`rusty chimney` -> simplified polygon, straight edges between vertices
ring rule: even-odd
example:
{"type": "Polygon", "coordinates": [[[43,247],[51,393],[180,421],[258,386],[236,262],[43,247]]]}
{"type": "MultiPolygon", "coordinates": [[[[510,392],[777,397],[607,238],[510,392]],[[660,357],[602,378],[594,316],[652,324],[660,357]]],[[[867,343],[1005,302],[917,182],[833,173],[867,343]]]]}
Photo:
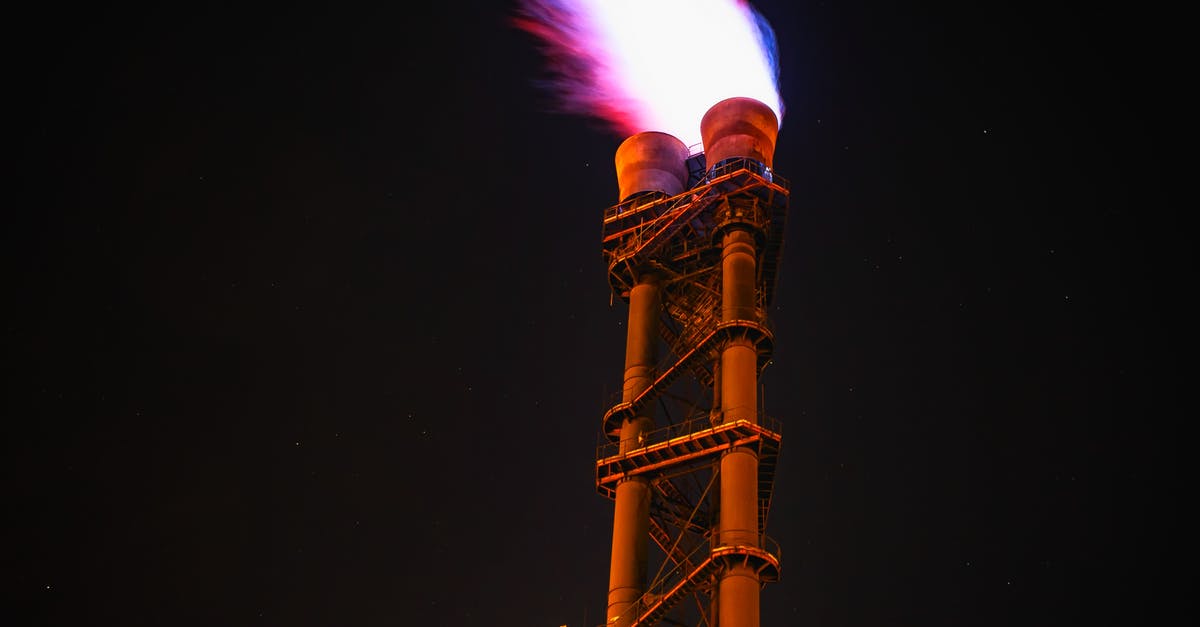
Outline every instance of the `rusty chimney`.
{"type": "Polygon", "coordinates": [[[771,167],[779,125],[776,115],[766,104],[754,99],[743,97],[734,97],[716,103],[704,115],[701,122],[701,133],[707,165],[711,168],[728,159],[742,157],[751,158],[771,167]]]}
{"type": "Polygon", "coordinates": [[[689,151],[682,141],[667,133],[648,131],[629,136],[618,148],[614,157],[619,188],[619,201],[623,202],[637,193],[650,192],[660,192],[670,197],[683,192],[687,179],[686,161],[689,151]]]}

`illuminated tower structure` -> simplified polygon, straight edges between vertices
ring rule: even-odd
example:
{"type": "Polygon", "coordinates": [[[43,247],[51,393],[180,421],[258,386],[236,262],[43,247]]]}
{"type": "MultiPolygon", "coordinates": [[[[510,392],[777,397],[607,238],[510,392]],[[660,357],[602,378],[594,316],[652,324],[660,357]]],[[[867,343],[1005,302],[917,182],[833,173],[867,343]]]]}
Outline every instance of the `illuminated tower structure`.
{"type": "Polygon", "coordinates": [[[693,156],[680,140],[660,132],[639,133],[623,141],[615,156],[620,202],[603,213],[603,250],[613,291],[629,305],[623,390],[603,419],[605,439],[596,456],[597,490],[615,501],[607,617],[609,625],[693,624],[726,627],[758,626],[761,585],[780,578],[780,548],[765,534],[781,437],[780,423],[763,415],[758,379],[771,357],[773,337],[765,314],[774,294],[788,203],[788,184],[771,170],[778,120],[767,105],[749,98],[731,98],[715,104],[700,121],[704,152],[693,156]]]}

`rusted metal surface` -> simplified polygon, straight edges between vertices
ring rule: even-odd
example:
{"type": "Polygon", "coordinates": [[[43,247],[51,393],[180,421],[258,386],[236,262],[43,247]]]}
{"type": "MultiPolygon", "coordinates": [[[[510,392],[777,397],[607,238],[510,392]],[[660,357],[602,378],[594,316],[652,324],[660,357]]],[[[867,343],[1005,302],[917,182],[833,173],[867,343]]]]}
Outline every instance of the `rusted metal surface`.
{"type": "Polygon", "coordinates": [[[729,158],[746,157],[760,161],[768,167],[772,166],[774,150],[779,126],[775,113],[766,105],[751,98],[728,98],[711,107],[701,120],[701,132],[707,163],[710,168],[729,158]]]}
{"type": "MultiPolygon", "coordinates": [[[[650,487],[647,477],[628,477],[620,480],[616,486],[607,616],[619,626],[629,623],[628,606],[643,594],[646,576],[649,532],[650,487]]],[[[628,317],[625,368],[622,397],[626,401],[636,398],[652,385],[655,378],[659,316],[661,308],[661,285],[655,273],[645,273],[631,290],[628,317]]],[[[636,448],[654,426],[652,406],[643,406],[625,417],[620,428],[620,447],[622,451],[636,448]]]]}
{"type": "Polygon", "coordinates": [[[680,140],[666,133],[650,131],[630,136],[617,149],[615,159],[620,201],[625,201],[636,193],[658,192],[670,197],[683,192],[688,175],[685,163],[688,156],[688,149],[680,140]]]}

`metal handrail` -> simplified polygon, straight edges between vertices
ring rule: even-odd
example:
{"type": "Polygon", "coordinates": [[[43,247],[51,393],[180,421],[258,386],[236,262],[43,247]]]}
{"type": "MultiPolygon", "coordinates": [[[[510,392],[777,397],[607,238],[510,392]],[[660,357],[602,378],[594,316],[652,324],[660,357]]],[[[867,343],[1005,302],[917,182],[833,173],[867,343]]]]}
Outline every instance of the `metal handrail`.
{"type": "MultiPolygon", "coordinates": [[[[773,538],[769,536],[764,532],[756,530],[752,532],[756,535],[758,541],[757,548],[774,557],[777,561],[782,562],[782,552],[781,545],[773,538]]],[[[714,552],[724,548],[733,548],[748,547],[749,545],[718,543],[716,546],[712,547],[714,552]]],[[[718,535],[725,533],[730,533],[730,534],[751,532],[753,530],[741,529],[717,530],[718,535]]]]}
{"type": "MultiPolygon", "coordinates": [[[[675,438],[718,427],[725,423],[714,423],[708,415],[689,419],[675,424],[644,432],[640,446],[625,453],[621,453],[621,441],[600,444],[597,448],[597,460],[602,460],[618,456],[626,456],[653,445],[669,441],[675,438]]],[[[757,424],[776,434],[782,435],[782,422],[778,419],[765,415],[759,415],[757,424]]]]}
{"type": "Polygon", "coordinates": [[[667,584],[671,583],[672,588],[696,567],[687,568],[687,565],[692,563],[692,558],[698,554],[701,549],[710,549],[710,544],[703,540],[695,547],[679,562],[669,571],[647,586],[643,594],[630,605],[625,612],[633,612],[635,618],[640,616],[653,602],[649,599],[662,597],[668,589],[667,584]]]}
{"type": "MultiPolygon", "coordinates": [[[[675,197],[682,196],[686,194],[695,194],[712,185],[716,179],[744,170],[762,178],[772,184],[776,185],[786,191],[790,191],[790,183],[784,178],[780,176],[762,162],[748,157],[740,157],[727,160],[708,169],[705,177],[700,184],[675,197]]],[[[635,204],[644,203],[648,206],[653,204],[664,203],[674,197],[658,198],[647,203],[644,197],[636,196],[610,207],[603,212],[603,220],[607,221],[632,209],[635,204]]]]}
{"type": "MultiPolygon", "coordinates": [[[[648,585],[642,595],[632,603],[626,612],[633,611],[635,617],[640,617],[668,593],[685,581],[687,577],[704,566],[712,559],[713,554],[723,549],[735,549],[756,548],[774,557],[776,562],[782,562],[782,552],[779,543],[764,533],[754,530],[759,546],[718,544],[713,546],[708,535],[668,572],[658,577],[648,585]],[[692,559],[703,549],[708,549],[709,557],[692,566],[692,559]]],[[[747,532],[752,530],[736,529],[723,530],[728,533],[747,532]]]]}
{"type": "Polygon", "coordinates": [[[771,183],[778,185],[786,191],[790,191],[790,183],[785,179],[777,175],[771,168],[761,161],[747,157],[739,157],[725,160],[721,163],[709,167],[707,174],[705,178],[706,183],[710,183],[715,179],[744,170],[756,175],[771,183]]]}
{"type": "MultiPolygon", "coordinates": [[[[678,335],[679,339],[676,343],[679,351],[660,359],[655,365],[649,376],[653,377],[675,366],[684,355],[723,324],[741,322],[741,319],[724,320],[719,317],[721,306],[718,302],[713,315],[704,317],[700,321],[684,325],[678,335]]],[[[774,335],[776,326],[767,309],[756,302],[754,309],[754,317],[748,320],[766,329],[769,334],[774,335]]],[[[623,396],[623,390],[615,390],[608,393],[606,400],[608,404],[606,410],[622,402],[623,396]]]]}

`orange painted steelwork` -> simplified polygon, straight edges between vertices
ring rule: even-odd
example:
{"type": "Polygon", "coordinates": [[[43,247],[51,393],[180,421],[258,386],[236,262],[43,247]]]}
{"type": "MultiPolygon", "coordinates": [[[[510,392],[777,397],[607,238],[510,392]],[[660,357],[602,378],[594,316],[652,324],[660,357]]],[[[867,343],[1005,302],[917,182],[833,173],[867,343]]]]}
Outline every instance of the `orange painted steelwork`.
{"type": "Polygon", "coordinates": [[[780,548],[765,533],[782,433],[777,422],[762,415],[757,378],[770,359],[774,341],[765,311],[773,296],[787,210],[789,186],[771,170],[778,121],[769,108],[753,99],[735,98],[716,104],[701,121],[706,154],[690,159],[679,141],[661,133],[640,133],[625,141],[616,155],[621,203],[603,213],[603,246],[613,292],[629,304],[624,384],[619,398],[604,415],[602,431],[609,441],[597,451],[596,488],[615,502],[607,620],[611,626],[650,625],[669,617],[673,623],[695,611],[698,624],[758,627],[760,585],[780,577],[780,548]],[[679,402],[685,395],[671,391],[688,383],[708,392],[711,403],[687,405],[688,419],[673,422],[665,401],[679,402]],[[663,552],[659,571],[647,582],[649,539],[663,552]],[[668,424],[656,429],[656,400],[668,424]],[[661,337],[669,355],[661,364],[657,358],[661,337]],[[682,602],[694,598],[694,609],[682,602]]]}

